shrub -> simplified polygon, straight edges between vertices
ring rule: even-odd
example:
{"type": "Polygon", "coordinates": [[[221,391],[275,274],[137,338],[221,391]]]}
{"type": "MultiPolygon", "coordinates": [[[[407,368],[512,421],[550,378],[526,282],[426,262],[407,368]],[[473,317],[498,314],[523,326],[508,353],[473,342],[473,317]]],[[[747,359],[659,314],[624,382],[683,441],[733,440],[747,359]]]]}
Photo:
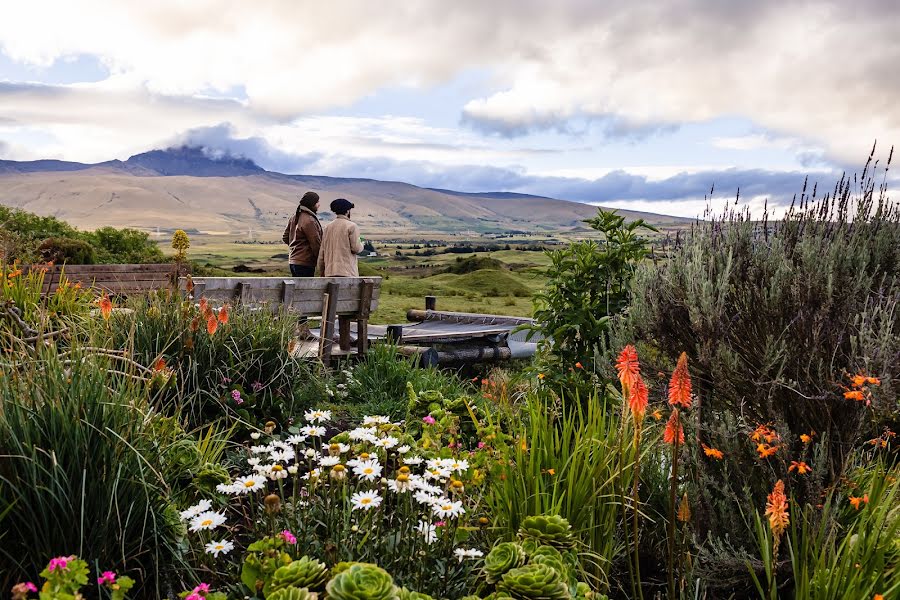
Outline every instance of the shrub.
{"type": "Polygon", "coordinates": [[[94,249],[91,245],[83,240],[65,237],[53,237],[45,240],[41,243],[38,249],[44,261],[62,264],[93,264],[97,261],[94,249]]]}
{"type": "Polygon", "coordinates": [[[0,471],[0,529],[3,533],[0,548],[0,586],[7,590],[15,581],[34,579],[47,556],[66,556],[75,550],[92,564],[100,564],[114,569],[141,572],[147,597],[161,597],[180,559],[179,543],[184,533],[174,506],[167,500],[168,479],[178,474],[165,467],[169,444],[156,436],[157,417],[147,405],[141,384],[109,373],[104,359],[75,352],[64,361],[50,349],[34,359],[12,365],[17,377],[0,376],[0,471]]]}

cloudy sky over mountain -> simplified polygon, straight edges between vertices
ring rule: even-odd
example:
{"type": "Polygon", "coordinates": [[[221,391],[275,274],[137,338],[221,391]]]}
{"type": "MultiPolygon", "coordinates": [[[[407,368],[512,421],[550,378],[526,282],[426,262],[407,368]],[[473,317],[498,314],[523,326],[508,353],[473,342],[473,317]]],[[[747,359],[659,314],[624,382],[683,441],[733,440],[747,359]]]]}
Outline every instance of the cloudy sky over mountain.
{"type": "Polygon", "coordinates": [[[258,0],[254,2],[85,0],[53,2],[0,0],[0,159],[56,158],[96,163],[178,143],[202,144],[212,151],[246,155],[268,169],[284,172],[401,180],[420,185],[470,191],[509,190],[688,216],[702,212],[705,194],[715,184],[717,203],[734,197],[736,189],[754,205],[788,203],[807,173],[830,189],[841,171],[860,168],[877,137],[883,156],[900,137],[900,38],[896,34],[900,3],[890,0],[824,2],[684,0],[638,3],[567,0],[417,1],[409,2],[258,0]]]}

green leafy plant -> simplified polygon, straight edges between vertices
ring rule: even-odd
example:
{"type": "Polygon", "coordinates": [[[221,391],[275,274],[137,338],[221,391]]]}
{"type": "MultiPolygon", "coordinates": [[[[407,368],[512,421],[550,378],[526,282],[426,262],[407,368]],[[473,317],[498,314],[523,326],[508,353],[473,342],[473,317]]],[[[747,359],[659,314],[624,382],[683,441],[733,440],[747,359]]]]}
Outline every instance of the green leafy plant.
{"type": "Polygon", "coordinates": [[[375,565],[359,563],[353,565],[333,578],[326,586],[328,597],[334,600],[399,600],[399,591],[390,574],[375,565]]]}

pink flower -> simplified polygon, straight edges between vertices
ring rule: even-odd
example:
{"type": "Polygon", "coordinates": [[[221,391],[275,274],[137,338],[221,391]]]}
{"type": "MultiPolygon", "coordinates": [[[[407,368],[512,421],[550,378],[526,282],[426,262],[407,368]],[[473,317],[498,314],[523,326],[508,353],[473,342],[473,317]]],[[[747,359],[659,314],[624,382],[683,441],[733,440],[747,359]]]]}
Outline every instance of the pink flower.
{"type": "Polygon", "coordinates": [[[265,385],[258,381],[254,381],[256,382],[253,382],[251,387],[255,393],[260,391],[264,386],[265,385]]]}
{"type": "Polygon", "coordinates": [[[486,445],[483,441],[479,441],[477,446],[479,450],[480,449],[483,449],[486,445]]]}
{"type": "Polygon", "coordinates": [[[210,591],[210,587],[208,583],[201,583],[193,589],[193,594],[208,594],[210,591]]]}
{"type": "Polygon", "coordinates": [[[436,423],[436,421],[431,415],[427,415],[421,420],[427,424],[432,425],[436,423]]]}
{"type": "Polygon", "coordinates": [[[50,560],[48,571],[51,572],[55,571],[56,569],[65,570],[69,561],[69,557],[58,557],[50,560]]]}
{"type": "Polygon", "coordinates": [[[281,535],[288,544],[296,544],[297,540],[295,536],[288,530],[282,530],[281,535]]]}
{"type": "Polygon", "coordinates": [[[200,595],[196,593],[192,593],[187,596],[186,596],[184,600],[203,600],[203,596],[200,595]]]}
{"type": "Polygon", "coordinates": [[[447,445],[448,448],[452,449],[457,445],[453,442],[449,442],[447,445]]]}
{"type": "Polygon", "coordinates": [[[111,571],[104,571],[97,581],[99,585],[110,584],[114,584],[116,580],[116,574],[111,571]]]}
{"type": "Polygon", "coordinates": [[[238,405],[242,404],[244,401],[241,397],[240,391],[236,389],[234,389],[231,393],[234,402],[238,405]]]}
{"type": "Polygon", "coordinates": [[[446,524],[446,522],[444,521],[439,521],[435,523],[435,527],[444,527],[446,524]]]}
{"type": "Polygon", "coordinates": [[[24,582],[23,587],[28,591],[33,593],[37,593],[38,589],[34,583],[29,581],[30,582],[24,582]]]}

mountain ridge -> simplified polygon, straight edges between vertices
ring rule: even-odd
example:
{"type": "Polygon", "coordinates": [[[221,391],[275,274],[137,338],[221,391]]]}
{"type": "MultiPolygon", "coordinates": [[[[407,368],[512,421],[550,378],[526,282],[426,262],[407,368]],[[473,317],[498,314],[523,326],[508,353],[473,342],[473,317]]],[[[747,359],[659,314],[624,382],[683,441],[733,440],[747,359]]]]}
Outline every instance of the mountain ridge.
{"type": "MultiPolygon", "coordinates": [[[[327,205],[336,197],[346,197],[357,205],[353,218],[364,228],[395,232],[467,234],[512,231],[551,233],[588,230],[582,220],[595,214],[598,207],[578,202],[512,192],[467,192],[421,187],[399,181],[280,173],[264,169],[250,159],[195,146],[184,146],[135,154],[124,161],[114,160],[91,164],[56,160],[16,161],[0,160],[0,204],[66,219],[77,226],[90,229],[106,225],[167,230],[179,228],[220,233],[253,230],[270,230],[279,234],[303,193],[311,188],[322,196],[323,215],[328,216],[327,205]]],[[[680,225],[691,220],[634,211],[618,211],[628,218],[643,218],[650,223],[680,225]]]]}

